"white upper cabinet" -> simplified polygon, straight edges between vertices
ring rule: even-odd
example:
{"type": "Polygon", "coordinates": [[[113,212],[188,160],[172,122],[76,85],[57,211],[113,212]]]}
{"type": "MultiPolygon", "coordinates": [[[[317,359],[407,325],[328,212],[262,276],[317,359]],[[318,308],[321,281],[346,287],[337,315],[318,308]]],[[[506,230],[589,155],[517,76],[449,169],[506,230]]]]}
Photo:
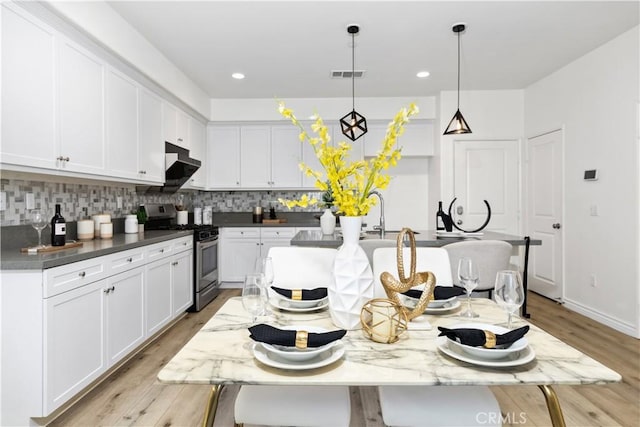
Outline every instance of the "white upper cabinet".
{"type": "Polygon", "coordinates": [[[291,125],[286,126],[271,126],[271,186],[279,188],[287,188],[285,187],[298,188],[302,186],[302,174],[299,165],[302,159],[302,144],[299,140],[299,130],[291,125]]]}
{"type": "MultiPolygon", "coordinates": [[[[434,136],[435,129],[433,120],[415,120],[405,124],[405,132],[397,139],[397,145],[402,147],[402,157],[412,157],[431,156],[434,152],[434,136]]],[[[375,157],[382,147],[382,142],[386,134],[388,123],[374,123],[368,125],[368,132],[364,136],[364,157],[375,157]]]]}
{"type": "Polygon", "coordinates": [[[241,185],[245,188],[270,188],[272,185],[270,170],[270,127],[266,126],[248,125],[240,128],[241,154],[241,185]]]}
{"type": "Polygon", "coordinates": [[[106,116],[107,138],[107,167],[110,173],[125,178],[138,178],[139,173],[138,162],[138,88],[134,81],[113,69],[108,69],[107,76],[106,116]]]}
{"type": "Polygon", "coordinates": [[[231,189],[236,188],[240,188],[240,127],[233,125],[209,125],[207,128],[207,187],[213,189],[227,188],[231,189]]]}
{"type": "Polygon", "coordinates": [[[142,87],[139,91],[139,116],[138,163],[139,168],[138,173],[139,178],[156,183],[160,183],[164,182],[165,169],[165,145],[162,136],[162,103],[161,99],[142,87]]]}
{"type": "Polygon", "coordinates": [[[167,102],[163,102],[163,130],[164,140],[171,143],[186,149],[190,148],[188,137],[188,125],[189,117],[184,112],[167,102]]]}
{"type": "Polygon", "coordinates": [[[9,3],[1,3],[1,36],[2,44],[1,55],[2,71],[1,75],[2,93],[1,99],[2,113],[0,159],[3,164],[30,165],[49,169],[56,167],[55,98],[55,34],[53,30],[9,3]]]}
{"type": "Polygon", "coordinates": [[[85,49],[70,40],[61,38],[61,42],[59,58],[59,128],[60,134],[59,165],[61,169],[78,172],[101,174],[105,173],[105,138],[104,121],[105,65],[100,59],[85,49]]]}
{"type": "Polygon", "coordinates": [[[187,182],[184,186],[184,188],[204,188],[206,185],[207,173],[206,132],[205,125],[190,117],[188,121],[189,127],[189,139],[191,147],[189,156],[201,162],[201,166],[187,182]]]}

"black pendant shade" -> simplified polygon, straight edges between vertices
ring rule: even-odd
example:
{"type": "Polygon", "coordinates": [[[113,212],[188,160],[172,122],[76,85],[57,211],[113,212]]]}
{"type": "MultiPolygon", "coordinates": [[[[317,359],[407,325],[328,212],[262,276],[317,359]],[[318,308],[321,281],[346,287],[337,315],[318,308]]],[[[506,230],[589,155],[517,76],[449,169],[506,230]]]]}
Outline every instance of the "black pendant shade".
{"type": "Polygon", "coordinates": [[[355,25],[351,25],[346,29],[352,38],[352,71],[351,75],[352,81],[352,111],[348,113],[340,119],[340,123],[343,134],[353,142],[362,136],[367,132],[367,126],[365,117],[355,111],[355,36],[359,31],[359,26],[355,25]]]}
{"type": "Polygon", "coordinates": [[[447,127],[443,135],[461,134],[472,133],[470,128],[459,109],[460,101],[459,103],[460,97],[460,33],[466,29],[465,24],[455,24],[452,28],[453,32],[457,33],[458,41],[458,66],[457,81],[458,85],[457,92],[457,110],[447,127]]]}

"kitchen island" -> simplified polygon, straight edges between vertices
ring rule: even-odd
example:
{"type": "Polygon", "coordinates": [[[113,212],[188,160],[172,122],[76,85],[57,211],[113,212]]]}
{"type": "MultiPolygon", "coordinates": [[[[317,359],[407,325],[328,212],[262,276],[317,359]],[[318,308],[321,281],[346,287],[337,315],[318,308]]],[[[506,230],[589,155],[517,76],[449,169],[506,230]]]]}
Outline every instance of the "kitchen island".
{"type": "MultiPolygon", "coordinates": [[[[526,237],[488,231],[480,233],[472,233],[468,235],[463,234],[455,237],[444,237],[436,236],[436,232],[432,230],[419,230],[415,232],[416,247],[440,247],[448,244],[465,240],[498,240],[507,242],[514,246],[526,246],[526,237]]],[[[342,245],[342,238],[341,233],[337,231],[330,235],[325,235],[319,230],[304,230],[298,232],[291,241],[291,246],[324,247],[336,248],[342,245]]],[[[361,240],[391,240],[396,242],[399,232],[397,231],[386,231],[383,239],[381,239],[379,231],[367,231],[362,233],[361,240]]],[[[541,245],[541,240],[535,240],[531,239],[529,245],[541,245]]]]}

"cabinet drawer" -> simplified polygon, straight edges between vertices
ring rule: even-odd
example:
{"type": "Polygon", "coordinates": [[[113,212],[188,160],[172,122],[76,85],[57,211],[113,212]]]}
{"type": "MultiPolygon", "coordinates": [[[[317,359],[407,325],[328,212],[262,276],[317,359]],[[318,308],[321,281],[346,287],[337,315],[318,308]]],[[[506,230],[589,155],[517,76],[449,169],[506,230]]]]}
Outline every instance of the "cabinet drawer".
{"type": "Polygon", "coordinates": [[[260,229],[256,227],[249,227],[245,228],[239,227],[237,228],[221,228],[220,233],[223,238],[253,238],[260,239],[260,229]]]}
{"type": "Polygon", "coordinates": [[[193,246],[193,238],[191,237],[184,237],[186,238],[177,239],[177,240],[173,242],[173,247],[172,249],[173,253],[178,253],[187,250],[192,250],[193,246]]]}
{"type": "Polygon", "coordinates": [[[173,253],[173,248],[174,242],[170,241],[160,243],[148,246],[146,252],[148,261],[153,261],[157,259],[160,259],[170,255],[173,253]]]}
{"type": "Polygon", "coordinates": [[[264,240],[265,238],[270,239],[276,239],[280,238],[285,239],[290,239],[294,237],[296,233],[296,229],[292,227],[287,227],[285,228],[265,228],[261,229],[261,236],[264,240]]]}
{"type": "Polygon", "coordinates": [[[144,264],[144,249],[135,249],[132,250],[121,252],[109,257],[110,274],[116,274],[120,272],[125,271],[131,268],[139,266],[144,264]]]}
{"type": "Polygon", "coordinates": [[[45,270],[44,275],[44,297],[47,298],[76,288],[88,284],[108,276],[108,270],[106,260],[102,257],[94,259],[87,260],[45,270]]]}

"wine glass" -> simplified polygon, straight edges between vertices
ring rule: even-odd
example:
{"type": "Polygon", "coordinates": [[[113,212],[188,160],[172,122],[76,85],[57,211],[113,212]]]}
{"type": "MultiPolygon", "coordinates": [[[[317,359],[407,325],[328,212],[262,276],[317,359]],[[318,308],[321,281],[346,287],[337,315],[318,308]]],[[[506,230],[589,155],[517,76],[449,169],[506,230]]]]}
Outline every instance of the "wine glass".
{"type": "Polygon", "coordinates": [[[42,243],[41,236],[42,230],[46,228],[48,224],[48,219],[44,213],[39,209],[35,209],[31,211],[30,218],[31,224],[33,228],[37,231],[38,235],[38,243],[37,248],[45,247],[42,243]]]}
{"type": "Polygon", "coordinates": [[[466,290],[467,296],[467,309],[459,315],[462,317],[473,318],[480,316],[472,310],[471,301],[471,294],[478,284],[479,276],[477,267],[471,258],[464,257],[459,260],[458,267],[458,275],[461,285],[466,290]]]}
{"type": "Polygon", "coordinates": [[[263,286],[263,278],[262,274],[247,274],[245,277],[242,293],[242,299],[243,307],[252,315],[252,323],[256,323],[257,316],[262,314],[265,307],[265,301],[263,296],[264,292],[263,286]]]}
{"type": "Polygon", "coordinates": [[[274,280],[273,262],[271,257],[260,257],[256,260],[255,273],[258,274],[263,274],[262,281],[264,293],[263,298],[264,296],[265,301],[265,313],[263,314],[268,314],[268,309],[266,308],[266,304],[269,298],[269,290],[274,280]]]}
{"type": "Polygon", "coordinates": [[[511,329],[512,316],[516,311],[524,302],[524,292],[521,277],[519,271],[505,270],[497,272],[494,292],[493,292],[496,303],[502,307],[508,314],[508,319],[507,328],[511,329]]]}

